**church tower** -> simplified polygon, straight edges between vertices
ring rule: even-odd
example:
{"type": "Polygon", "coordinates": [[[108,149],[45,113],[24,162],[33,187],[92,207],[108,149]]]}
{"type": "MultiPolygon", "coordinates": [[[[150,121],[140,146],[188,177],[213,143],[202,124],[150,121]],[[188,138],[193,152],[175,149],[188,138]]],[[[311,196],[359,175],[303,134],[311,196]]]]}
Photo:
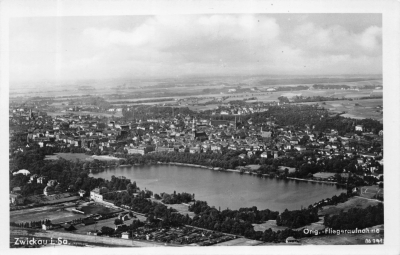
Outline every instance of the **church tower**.
{"type": "Polygon", "coordinates": [[[192,140],[195,140],[196,134],[195,119],[196,118],[193,118],[192,129],[192,140]]]}

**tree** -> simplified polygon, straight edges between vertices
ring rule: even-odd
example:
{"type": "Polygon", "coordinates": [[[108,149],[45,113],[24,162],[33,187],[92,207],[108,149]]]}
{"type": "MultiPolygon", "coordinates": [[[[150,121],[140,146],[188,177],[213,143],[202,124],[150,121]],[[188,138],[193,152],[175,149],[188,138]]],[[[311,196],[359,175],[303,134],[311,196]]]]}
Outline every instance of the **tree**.
{"type": "Polygon", "coordinates": [[[115,219],[114,223],[115,225],[119,225],[123,224],[123,220],[121,219],[115,219]]]}
{"type": "Polygon", "coordinates": [[[112,235],[114,233],[114,229],[106,226],[103,226],[101,229],[101,233],[104,235],[112,235]]]}

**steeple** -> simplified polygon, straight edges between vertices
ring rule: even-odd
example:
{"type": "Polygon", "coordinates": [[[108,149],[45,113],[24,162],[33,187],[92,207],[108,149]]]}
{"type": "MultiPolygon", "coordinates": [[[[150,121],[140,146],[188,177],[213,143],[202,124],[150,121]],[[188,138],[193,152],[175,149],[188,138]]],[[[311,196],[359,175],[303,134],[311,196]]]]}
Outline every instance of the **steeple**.
{"type": "Polygon", "coordinates": [[[235,118],[235,130],[237,130],[237,124],[236,115],[235,118]]]}

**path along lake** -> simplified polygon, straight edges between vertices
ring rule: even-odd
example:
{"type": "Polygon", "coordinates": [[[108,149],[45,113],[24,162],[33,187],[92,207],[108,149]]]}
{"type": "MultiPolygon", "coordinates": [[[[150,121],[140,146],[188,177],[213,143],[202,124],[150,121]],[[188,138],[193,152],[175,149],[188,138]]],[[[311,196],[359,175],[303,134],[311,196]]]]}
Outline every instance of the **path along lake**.
{"type": "Polygon", "coordinates": [[[222,210],[227,208],[232,209],[236,209],[255,206],[259,209],[268,209],[281,212],[286,209],[293,210],[308,206],[323,199],[338,195],[346,190],[335,185],[310,182],[262,178],[251,175],[232,172],[215,171],[207,169],[186,166],[168,165],[151,165],[147,166],[120,167],[113,169],[107,169],[102,172],[91,174],[93,177],[111,180],[111,176],[124,176],[132,181],[136,181],[137,185],[142,189],[147,189],[159,194],[165,192],[170,194],[175,191],[178,193],[186,192],[191,194],[195,193],[195,199],[200,200],[207,201],[208,204],[217,208],[220,206],[222,210]]]}

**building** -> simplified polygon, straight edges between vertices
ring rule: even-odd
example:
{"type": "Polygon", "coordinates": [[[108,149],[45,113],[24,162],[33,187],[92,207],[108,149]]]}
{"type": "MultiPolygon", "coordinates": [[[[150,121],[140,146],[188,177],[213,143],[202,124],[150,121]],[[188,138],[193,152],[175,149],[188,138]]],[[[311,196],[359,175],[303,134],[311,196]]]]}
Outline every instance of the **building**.
{"type": "Polygon", "coordinates": [[[299,241],[293,237],[289,237],[286,239],[286,243],[292,243],[296,244],[300,242],[299,241]]]}
{"type": "Polygon", "coordinates": [[[144,155],[152,151],[154,151],[154,147],[150,146],[134,146],[136,147],[131,147],[127,149],[128,154],[139,154],[144,155]]]}
{"type": "Polygon", "coordinates": [[[355,127],[355,131],[361,131],[362,133],[363,129],[363,125],[356,125],[355,127]]]}
{"type": "Polygon", "coordinates": [[[42,224],[42,229],[45,230],[50,230],[54,228],[52,224],[50,223],[44,223],[46,224],[42,224]]]}
{"type": "Polygon", "coordinates": [[[86,192],[86,191],[81,189],[81,190],[78,191],[78,194],[81,196],[79,197],[83,197],[86,192]]]}
{"type": "Polygon", "coordinates": [[[41,183],[39,184],[45,183],[46,179],[47,178],[43,176],[38,178],[37,179],[37,183],[41,183]]]}
{"type": "Polygon", "coordinates": [[[10,194],[10,203],[14,205],[20,205],[24,204],[25,200],[25,199],[22,195],[18,194],[10,194]]]}
{"type": "Polygon", "coordinates": [[[159,147],[157,146],[155,150],[157,152],[173,152],[175,151],[174,147],[169,148],[171,147],[159,147]]]}
{"type": "Polygon", "coordinates": [[[18,170],[18,171],[13,173],[13,175],[22,174],[26,176],[31,174],[30,173],[29,171],[25,169],[20,169],[22,170],[18,170]]]}
{"type": "Polygon", "coordinates": [[[295,146],[294,144],[294,149],[296,149],[298,151],[305,151],[306,149],[306,147],[305,146],[296,144],[295,146]]]}
{"type": "Polygon", "coordinates": [[[124,239],[129,239],[130,237],[130,233],[126,232],[124,232],[121,234],[121,238],[124,239]]]}
{"type": "Polygon", "coordinates": [[[104,187],[100,188],[97,188],[93,189],[90,193],[90,199],[94,200],[95,201],[101,201],[99,202],[103,201],[103,194],[104,194],[108,192],[108,189],[104,187]]]}
{"type": "Polygon", "coordinates": [[[47,182],[47,186],[51,187],[56,186],[57,182],[56,180],[50,180],[47,182]]]}
{"type": "Polygon", "coordinates": [[[261,129],[261,137],[266,138],[271,138],[272,134],[272,132],[270,131],[262,131],[261,129]]]}

